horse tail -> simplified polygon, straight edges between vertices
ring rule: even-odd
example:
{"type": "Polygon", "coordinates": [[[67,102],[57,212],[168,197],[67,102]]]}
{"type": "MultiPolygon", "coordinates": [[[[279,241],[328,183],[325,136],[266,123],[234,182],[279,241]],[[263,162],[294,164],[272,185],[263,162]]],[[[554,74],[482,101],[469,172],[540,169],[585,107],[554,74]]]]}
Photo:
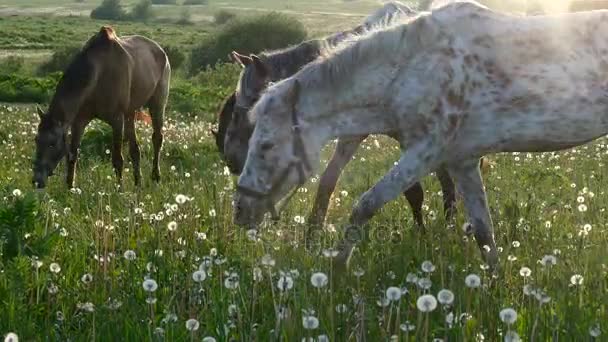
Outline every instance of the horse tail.
{"type": "Polygon", "coordinates": [[[149,125],[152,123],[152,119],[150,115],[146,112],[141,110],[137,110],[135,114],[135,121],[141,121],[148,125],[149,125]]]}

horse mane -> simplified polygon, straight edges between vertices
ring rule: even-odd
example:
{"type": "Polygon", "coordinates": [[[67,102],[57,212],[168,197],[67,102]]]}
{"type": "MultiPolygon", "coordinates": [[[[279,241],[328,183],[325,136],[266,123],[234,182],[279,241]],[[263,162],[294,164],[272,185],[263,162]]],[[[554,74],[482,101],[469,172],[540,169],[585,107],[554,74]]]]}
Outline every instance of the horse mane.
{"type": "MultiPolygon", "coordinates": [[[[73,58],[64,71],[62,76],[57,86],[55,94],[51,102],[50,111],[51,113],[63,111],[53,111],[52,108],[58,105],[57,101],[63,100],[63,97],[78,96],[80,92],[87,88],[94,76],[95,71],[95,67],[89,57],[93,53],[99,49],[108,47],[114,41],[119,40],[115,32],[110,26],[103,26],[98,33],[93,36],[85,43],[81,49],[73,58]]],[[[61,120],[63,118],[56,118],[61,120]]]]}
{"type": "Polygon", "coordinates": [[[218,114],[218,130],[215,134],[216,145],[219,151],[223,153],[224,149],[224,142],[227,130],[233,116],[233,111],[236,100],[236,92],[233,92],[229,97],[225,99],[218,114]]]}

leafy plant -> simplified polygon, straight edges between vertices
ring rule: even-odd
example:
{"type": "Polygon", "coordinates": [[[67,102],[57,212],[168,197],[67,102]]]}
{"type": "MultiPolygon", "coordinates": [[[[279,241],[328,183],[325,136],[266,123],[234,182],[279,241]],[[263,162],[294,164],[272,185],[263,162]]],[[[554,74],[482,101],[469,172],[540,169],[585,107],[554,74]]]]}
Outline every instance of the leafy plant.
{"type": "Polygon", "coordinates": [[[122,20],[126,17],[126,13],[123,8],[120,0],[103,0],[102,4],[91,11],[90,17],[93,19],[104,20],[122,20]]]}

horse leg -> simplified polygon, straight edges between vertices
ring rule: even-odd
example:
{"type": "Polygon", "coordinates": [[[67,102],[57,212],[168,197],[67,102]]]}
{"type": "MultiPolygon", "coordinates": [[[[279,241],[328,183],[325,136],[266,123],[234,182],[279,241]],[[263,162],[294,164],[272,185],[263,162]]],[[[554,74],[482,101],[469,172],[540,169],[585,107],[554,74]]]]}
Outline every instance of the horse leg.
{"type": "Polygon", "coordinates": [[[319,184],[315,200],[308,221],[313,226],[322,226],[327,213],[329,203],[331,195],[334,191],[338,180],[344,167],[349,162],[361,143],[367,136],[356,136],[358,137],[339,139],[334,153],[327,167],[319,180],[319,184]]]}
{"type": "Polygon", "coordinates": [[[423,231],[425,230],[424,223],[422,213],[422,207],[424,200],[424,191],[420,183],[421,182],[416,182],[409,188],[403,193],[409,204],[412,209],[413,215],[417,226],[423,231]]]}
{"type": "Polygon", "coordinates": [[[130,115],[126,118],[125,129],[126,136],[129,141],[129,147],[130,157],[132,162],[133,168],[134,182],[136,187],[139,187],[141,184],[141,179],[140,160],[141,156],[140,149],[138,145],[137,138],[134,116],[130,115]]]}
{"type": "Polygon", "coordinates": [[[309,248],[313,239],[313,235],[319,228],[323,226],[328,209],[330,198],[335,189],[338,180],[345,166],[349,162],[361,143],[367,136],[363,135],[350,138],[339,138],[336,148],[328,165],[320,179],[315,200],[307,221],[309,224],[306,234],[306,244],[309,248]]]}
{"type": "Polygon", "coordinates": [[[75,174],[77,162],[79,155],[79,150],[81,142],[82,137],[86,126],[90,121],[89,119],[85,120],[75,120],[71,128],[71,140],[67,156],[67,166],[66,183],[69,188],[73,188],[74,184],[75,174]]]}
{"type": "Polygon", "coordinates": [[[150,112],[153,128],[153,132],[152,139],[154,151],[152,177],[153,181],[158,183],[161,179],[160,170],[160,156],[163,143],[163,133],[164,117],[169,91],[170,74],[171,72],[169,67],[166,66],[163,77],[159,82],[155,91],[152,97],[148,102],[147,106],[150,112]]]}
{"type": "Polygon", "coordinates": [[[464,203],[468,213],[469,220],[472,225],[475,237],[482,254],[487,263],[493,268],[498,264],[498,256],[494,237],[493,226],[489,211],[485,192],[479,166],[479,159],[475,158],[464,162],[459,162],[458,165],[450,165],[449,170],[450,174],[455,178],[458,189],[464,200],[464,203]]]}
{"type": "Polygon", "coordinates": [[[361,228],[383,205],[399,196],[401,192],[409,188],[419,179],[433,170],[438,164],[443,151],[443,147],[434,136],[427,136],[410,145],[404,152],[396,165],[377,183],[369,190],[362,195],[352,212],[350,219],[350,224],[345,230],[345,235],[338,245],[339,253],[337,260],[339,267],[347,267],[354,245],[363,238],[361,228]]]}
{"type": "Polygon", "coordinates": [[[124,129],[124,118],[122,114],[112,123],[113,135],[112,163],[115,171],[118,183],[122,189],[122,173],[124,165],[124,161],[122,153],[122,145],[124,129]]]}
{"type": "Polygon", "coordinates": [[[447,223],[452,220],[455,214],[456,208],[456,196],[455,185],[449,173],[444,165],[436,170],[436,174],[441,186],[442,190],[444,211],[444,216],[447,223]]]}

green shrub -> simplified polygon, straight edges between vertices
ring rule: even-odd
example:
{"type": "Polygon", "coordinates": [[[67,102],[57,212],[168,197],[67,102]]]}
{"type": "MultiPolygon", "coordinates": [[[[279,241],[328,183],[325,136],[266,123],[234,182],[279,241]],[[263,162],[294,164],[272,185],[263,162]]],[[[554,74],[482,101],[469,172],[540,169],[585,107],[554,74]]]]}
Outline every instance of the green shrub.
{"type": "Polygon", "coordinates": [[[126,18],[126,14],[121,4],[121,0],[103,0],[100,6],[92,10],[90,16],[92,19],[105,20],[122,20],[126,18]]]}
{"type": "Polygon", "coordinates": [[[60,78],[61,74],[60,73],[56,73],[43,78],[25,76],[20,74],[0,74],[0,102],[25,103],[45,103],[49,101],[60,78]]]}
{"type": "Polygon", "coordinates": [[[45,75],[56,72],[62,72],[65,70],[76,54],[80,51],[81,47],[79,46],[66,46],[58,49],[54,51],[50,59],[45,62],[39,66],[38,71],[39,75],[45,75]]]}
{"type": "Polygon", "coordinates": [[[142,0],[136,4],[129,14],[129,19],[137,21],[141,21],[146,22],[154,17],[154,13],[152,9],[152,0],[142,0]]]}
{"type": "Polygon", "coordinates": [[[179,47],[168,45],[170,46],[163,46],[163,49],[167,55],[168,58],[171,65],[171,70],[176,70],[180,68],[183,64],[186,59],[186,57],[185,53],[178,48],[179,47]]]}
{"type": "Polygon", "coordinates": [[[215,116],[219,105],[233,90],[240,72],[240,68],[232,63],[226,63],[207,68],[193,78],[185,82],[173,79],[170,93],[169,106],[170,110],[179,112],[185,114],[196,115],[207,121],[211,121],[215,120],[215,116]]]}
{"type": "Polygon", "coordinates": [[[182,10],[181,10],[179,18],[176,22],[177,24],[182,25],[189,25],[193,24],[193,23],[191,19],[192,16],[189,10],[188,9],[184,9],[182,10]]]}
{"type": "Polygon", "coordinates": [[[177,4],[177,0],[152,0],[152,4],[159,5],[173,5],[177,4]]]}
{"type": "Polygon", "coordinates": [[[214,16],[214,22],[217,24],[222,25],[228,22],[236,17],[236,14],[232,12],[225,10],[219,10],[221,11],[215,13],[214,16]]]}
{"type": "Polygon", "coordinates": [[[185,0],[183,3],[183,5],[206,5],[208,2],[208,0],[185,0]]]}
{"type": "Polygon", "coordinates": [[[221,29],[205,38],[202,43],[197,46],[192,50],[190,60],[191,64],[190,73],[195,74],[206,67],[213,65],[219,61],[227,61],[230,52],[236,50],[243,54],[256,53],[268,49],[277,49],[301,42],[306,38],[307,33],[303,24],[293,17],[279,13],[274,12],[253,17],[234,19],[221,29]]]}
{"type": "Polygon", "coordinates": [[[0,72],[5,73],[18,73],[22,72],[25,64],[25,59],[21,56],[9,56],[0,62],[0,72]]]}

